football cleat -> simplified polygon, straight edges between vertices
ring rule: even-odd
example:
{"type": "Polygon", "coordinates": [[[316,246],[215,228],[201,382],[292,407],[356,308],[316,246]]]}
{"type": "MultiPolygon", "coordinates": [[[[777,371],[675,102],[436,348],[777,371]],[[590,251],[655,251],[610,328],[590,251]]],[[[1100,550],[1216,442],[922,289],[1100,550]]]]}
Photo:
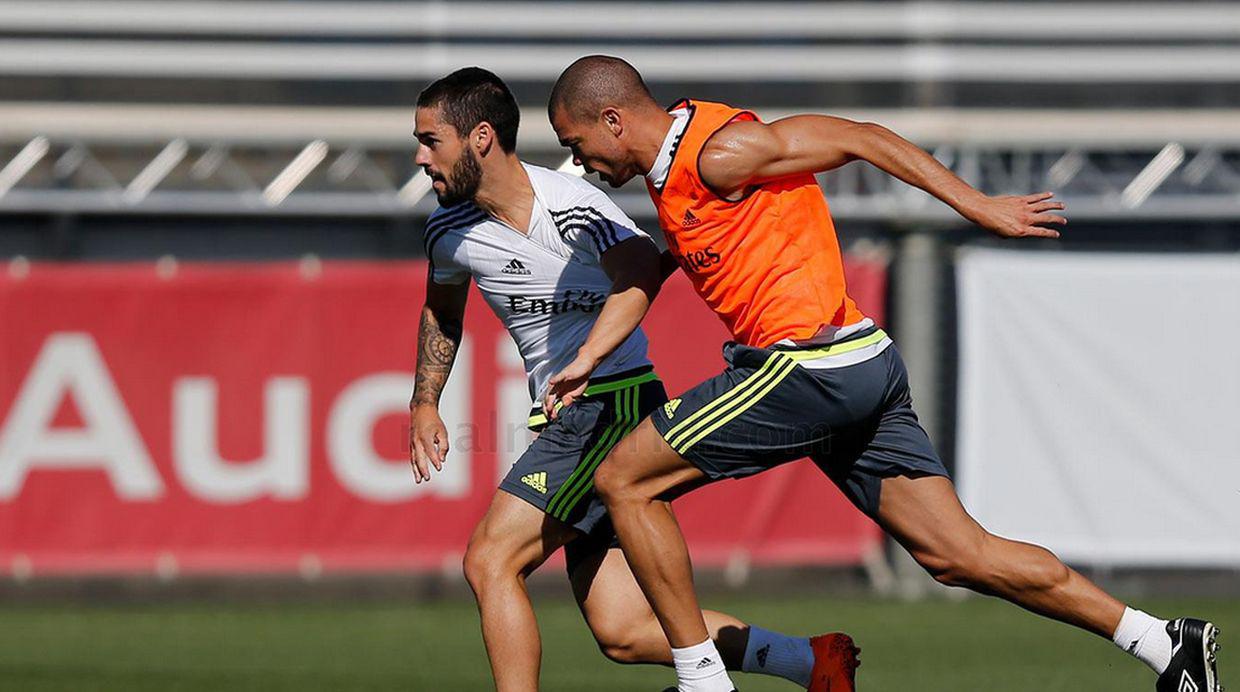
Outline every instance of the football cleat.
{"type": "Polygon", "coordinates": [[[859,658],[860,649],[856,647],[852,638],[845,633],[831,633],[810,638],[810,643],[815,657],[808,692],[855,692],[855,671],[861,665],[859,658]]]}
{"type": "Polygon", "coordinates": [[[1156,692],[1222,692],[1223,688],[1218,682],[1216,656],[1220,646],[1217,640],[1220,630],[1211,623],[1195,619],[1181,618],[1169,622],[1166,628],[1172,643],[1172,658],[1168,667],[1159,677],[1156,684],[1156,692]]]}

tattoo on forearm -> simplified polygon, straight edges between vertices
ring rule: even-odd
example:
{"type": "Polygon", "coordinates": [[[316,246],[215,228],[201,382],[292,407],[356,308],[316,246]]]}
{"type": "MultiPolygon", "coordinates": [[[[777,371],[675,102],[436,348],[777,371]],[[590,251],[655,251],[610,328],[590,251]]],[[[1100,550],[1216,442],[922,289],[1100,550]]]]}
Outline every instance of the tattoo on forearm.
{"type": "Polygon", "coordinates": [[[429,403],[433,405],[438,403],[440,395],[447,381],[461,339],[462,327],[460,323],[448,322],[441,323],[428,309],[422,313],[419,331],[419,340],[413,404],[429,403]]]}

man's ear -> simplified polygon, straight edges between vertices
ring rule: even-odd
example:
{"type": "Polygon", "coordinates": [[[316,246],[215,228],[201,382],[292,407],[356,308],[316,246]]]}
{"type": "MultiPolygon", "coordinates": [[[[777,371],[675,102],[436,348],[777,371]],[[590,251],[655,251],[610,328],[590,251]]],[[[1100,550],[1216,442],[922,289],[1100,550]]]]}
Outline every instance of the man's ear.
{"type": "Polygon", "coordinates": [[[604,125],[614,136],[618,137],[622,134],[624,129],[622,117],[620,111],[614,107],[607,107],[602,110],[601,115],[601,119],[604,125]]]}
{"type": "Polygon", "coordinates": [[[471,133],[469,139],[469,144],[479,156],[485,156],[490,152],[491,148],[497,144],[496,136],[494,130],[488,122],[484,121],[478,124],[471,133]]]}

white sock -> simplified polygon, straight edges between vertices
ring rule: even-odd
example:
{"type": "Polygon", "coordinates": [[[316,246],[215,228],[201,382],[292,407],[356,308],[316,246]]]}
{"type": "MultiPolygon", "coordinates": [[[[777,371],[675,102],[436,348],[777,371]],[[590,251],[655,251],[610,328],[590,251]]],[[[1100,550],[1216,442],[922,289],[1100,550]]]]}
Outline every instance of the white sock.
{"type": "Polygon", "coordinates": [[[1152,668],[1160,676],[1168,667],[1172,657],[1172,645],[1170,637],[1166,631],[1167,621],[1158,619],[1142,611],[1126,607],[1120,623],[1113,636],[1114,643],[1152,668]]]}
{"type": "Polygon", "coordinates": [[[764,674],[781,677],[804,687],[809,686],[815,658],[808,638],[791,637],[750,625],[748,639],[742,667],[743,672],[764,674]]]}
{"type": "Polygon", "coordinates": [[[727,674],[725,667],[713,641],[709,638],[700,644],[684,648],[672,648],[673,663],[678,677],[678,692],[732,692],[736,688],[727,674]]]}

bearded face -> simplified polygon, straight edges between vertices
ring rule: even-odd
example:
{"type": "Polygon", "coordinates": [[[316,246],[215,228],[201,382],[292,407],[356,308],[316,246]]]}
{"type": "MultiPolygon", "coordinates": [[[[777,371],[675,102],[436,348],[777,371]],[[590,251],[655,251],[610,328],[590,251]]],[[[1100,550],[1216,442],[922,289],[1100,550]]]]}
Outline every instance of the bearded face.
{"type": "MultiPolygon", "coordinates": [[[[442,191],[436,188],[436,195],[441,206],[448,207],[466,201],[472,200],[479,188],[481,182],[482,170],[476,155],[471,148],[465,147],[458,158],[452,165],[447,175],[440,174],[440,180],[443,184],[442,191]]],[[[437,176],[428,172],[434,181],[437,176]]]]}
{"type": "Polygon", "coordinates": [[[473,199],[481,184],[482,168],[477,155],[469,145],[467,138],[445,121],[439,107],[416,109],[416,136],[420,144],[415,156],[415,162],[432,180],[432,188],[442,206],[447,207],[473,199]]]}

